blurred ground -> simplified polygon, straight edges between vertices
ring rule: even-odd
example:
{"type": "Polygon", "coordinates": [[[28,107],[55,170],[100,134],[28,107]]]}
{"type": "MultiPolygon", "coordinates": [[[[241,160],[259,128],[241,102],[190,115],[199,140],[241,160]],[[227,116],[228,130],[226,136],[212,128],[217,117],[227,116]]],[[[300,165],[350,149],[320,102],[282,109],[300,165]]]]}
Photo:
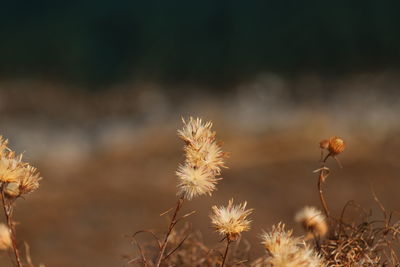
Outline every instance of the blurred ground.
{"type": "MultiPolygon", "coordinates": [[[[371,185],[388,210],[398,210],[400,181],[399,96],[393,93],[400,84],[395,73],[384,73],[374,75],[368,74],[327,81],[310,75],[291,82],[275,75],[266,74],[227,93],[217,95],[190,87],[180,90],[166,89],[154,84],[124,84],[96,94],[54,84],[32,81],[0,82],[0,119],[1,133],[10,139],[10,145],[38,167],[44,178],[38,191],[17,203],[16,215],[19,239],[30,243],[34,261],[49,266],[120,266],[124,264],[123,255],[135,255],[135,248],[125,236],[141,229],[165,230],[165,220],[158,215],[175,204],[175,179],[174,172],[182,159],[182,144],[176,135],[176,129],[181,127],[180,117],[191,115],[213,121],[218,138],[224,142],[223,148],[231,154],[217,192],[211,197],[203,197],[185,204],[185,211],[198,211],[190,220],[195,228],[201,230],[208,244],[216,246],[219,239],[210,228],[208,216],[211,205],[226,203],[231,196],[240,201],[247,200],[249,206],[255,209],[252,230],[244,235],[256,249],[255,254],[262,253],[257,236],[259,232],[282,220],[301,234],[301,229],[293,223],[294,212],[305,205],[319,205],[314,170],[319,167],[319,141],[333,135],[342,136],[347,142],[347,150],[339,157],[344,167],[340,170],[335,162],[329,162],[332,172],[325,185],[326,198],[334,214],[339,216],[341,209],[348,200],[353,200],[380,215],[371,193],[371,185]]],[[[0,266],[11,266],[6,254],[1,253],[0,266]]]]}

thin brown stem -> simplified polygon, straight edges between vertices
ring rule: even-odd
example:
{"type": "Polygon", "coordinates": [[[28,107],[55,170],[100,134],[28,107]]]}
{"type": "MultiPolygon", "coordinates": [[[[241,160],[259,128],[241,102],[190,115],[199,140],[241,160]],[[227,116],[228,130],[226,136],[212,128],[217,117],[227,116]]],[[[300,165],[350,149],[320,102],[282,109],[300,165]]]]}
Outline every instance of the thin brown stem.
{"type": "Polygon", "coordinates": [[[330,155],[329,153],[324,159],[322,162],[322,167],[319,169],[318,182],[317,184],[319,193],[320,200],[326,217],[329,217],[330,215],[330,214],[325,198],[323,194],[322,185],[322,184],[328,175],[327,170],[325,166],[326,161],[330,155]]]}
{"type": "Polygon", "coordinates": [[[177,203],[176,207],[166,234],[163,241],[161,246],[159,255],[157,260],[156,267],[159,267],[161,264],[167,245],[169,237],[178,220],[177,221],[177,216],[180,209],[183,203],[184,199],[182,198],[180,198],[177,203]]]}
{"type": "Polygon", "coordinates": [[[221,267],[224,267],[227,257],[229,249],[229,247],[232,241],[230,239],[228,235],[227,237],[227,245],[224,253],[222,262],[221,267]]]}
{"type": "Polygon", "coordinates": [[[319,195],[320,199],[324,212],[327,217],[329,217],[330,213],[329,214],[329,209],[328,209],[326,201],[324,197],[322,189],[323,175],[322,176],[323,170],[321,170],[319,175],[318,184],[319,195]]]}
{"type": "Polygon", "coordinates": [[[13,249],[16,262],[16,263],[18,267],[22,267],[22,264],[19,251],[17,246],[15,229],[14,226],[12,218],[12,204],[8,201],[7,200],[4,193],[4,188],[5,184],[3,183],[1,187],[2,204],[7,223],[10,233],[13,249]]]}

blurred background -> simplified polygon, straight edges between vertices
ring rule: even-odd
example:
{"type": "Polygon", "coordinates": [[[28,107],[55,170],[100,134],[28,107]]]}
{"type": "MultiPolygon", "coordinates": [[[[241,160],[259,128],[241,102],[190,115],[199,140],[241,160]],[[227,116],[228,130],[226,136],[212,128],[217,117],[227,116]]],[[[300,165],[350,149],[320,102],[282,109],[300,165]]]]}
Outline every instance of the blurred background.
{"type": "MultiPolygon", "coordinates": [[[[183,161],[182,144],[175,131],[182,126],[180,117],[197,116],[212,121],[225,150],[231,154],[216,193],[211,197],[203,197],[185,204],[185,211],[198,210],[190,220],[194,229],[200,229],[208,246],[218,247],[219,238],[210,227],[208,216],[212,204],[224,204],[232,197],[239,201],[247,201],[255,210],[252,230],[243,236],[252,244],[254,257],[263,254],[257,234],[283,220],[300,235],[302,230],[293,221],[294,212],[305,205],[319,205],[314,170],[319,167],[319,141],[336,135],[345,139],[348,149],[339,157],[344,168],[340,169],[334,161],[329,162],[332,172],[325,185],[326,199],[336,217],[347,201],[354,200],[381,219],[381,215],[372,195],[372,187],[388,210],[399,210],[400,132],[399,115],[400,19],[397,13],[400,4],[390,1],[337,1],[330,3],[318,1],[122,1],[21,1],[5,1],[0,6],[0,133],[10,140],[10,146],[39,168],[44,178],[38,191],[18,201],[15,213],[19,238],[30,244],[34,262],[52,266],[122,266],[127,260],[123,257],[136,255],[136,249],[125,236],[141,229],[164,230],[167,221],[158,215],[173,206],[176,200],[176,167],[183,161]]],[[[7,254],[1,253],[1,266],[11,266],[7,254]]]]}

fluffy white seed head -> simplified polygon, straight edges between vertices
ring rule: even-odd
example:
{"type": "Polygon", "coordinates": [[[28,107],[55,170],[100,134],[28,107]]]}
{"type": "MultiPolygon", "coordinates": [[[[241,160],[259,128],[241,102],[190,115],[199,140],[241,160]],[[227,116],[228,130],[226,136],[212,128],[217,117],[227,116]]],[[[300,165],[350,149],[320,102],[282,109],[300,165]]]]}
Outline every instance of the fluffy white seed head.
{"type": "Polygon", "coordinates": [[[325,266],[324,262],[317,253],[298,238],[292,236],[293,230],[285,230],[285,224],[280,223],[272,228],[271,232],[264,232],[262,235],[262,244],[264,245],[270,256],[268,259],[268,266],[281,267],[318,267],[325,266]]]}
{"type": "Polygon", "coordinates": [[[212,208],[212,213],[210,216],[213,225],[217,232],[222,235],[226,236],[231,240],[236,240],[242,232],[249,230],[251,221],[246,218],[252,213],[253,209],[246,209],[247,201],[237,205],[233,205],[233,199],[231,199],[226,207],[221,205],[220,207],[214,206],[212,208]]]}
{"type": "Polygon", "coordinates": [[[16,155],[14,151],[13,151],[7,147],[8,141],[3,139],[0,135],[0,181],[4,187],[4,192],[7,197],[12,198],[17,198],[22,194],[26,194],[31,192],[35,190],[39,187],[39,182],[41,178],[36,168],[32,167],[27,163],[22,161],[22,155],[16,155]]]}
{"type": "Polygon", "coordinates": [[[216,188],[217,181],[221,179],[216,177],[220,175],[221,168],[225,167],[224,162],[226,155],[221,149],[220,145],[215,140],[215,132],[211,131],[212,123],[210,122],[203,123],[201,119],[197,118],[198,119],[191,118],[186,122],[183,118],[184,128],[178,131],[178,136],[185,141],[185,145],[184,150],[186,158],[184,164],[179,167],[176,173],[178,177],[178,195],[186,199],[190,200],[194,197],[205,195],[210,195],[216,188]]]}
{"type": "Polygon", "coordinates": [[[203,123],[202,119],[198,118],[195,119],[191,116],[187,122],[182,117],[182,119],[184,126],[181,130],[178,130],[178,136],[182,139],[187,143],[189,143],[195,146],[200,144],[206,140],[209,139],[213,139],[215,136],[215,132],[211,131],[212,126],[212,123],[210,122],[203,123]]]}
{"type": "Polygon", "coordinates": [[[190,200],[194,197],[205,195],[211,195],[216,188],[216,184],[218,180],[210,170],[204,167],[195,168],[187,165],[181,165],[176,173],[179,179],[178,186],[178,196],[184,197],[186,199],[190,200]]]}

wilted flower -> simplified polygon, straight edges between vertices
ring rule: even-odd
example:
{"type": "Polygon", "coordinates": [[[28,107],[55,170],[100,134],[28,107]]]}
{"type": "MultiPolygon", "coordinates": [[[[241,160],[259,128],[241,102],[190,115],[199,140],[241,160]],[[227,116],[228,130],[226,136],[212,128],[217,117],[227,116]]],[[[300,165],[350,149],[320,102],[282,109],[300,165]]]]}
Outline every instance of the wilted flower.
{"type": "Polygon", "coordinates": [[[329,139],[329,144],[328,149],[331,155],[337,155],[343,152],[345,148],[345,144],[343,140],[344,139],[342,139],[338,137],[333,137],[329,139]]]}
{"type": "Polygon", "coordinates": [[[252,213],[253,209],[246,209],[247,202],[242,203],[238,205],[233,205],[233,199],[230,199],[227,207],[221,206],[220,207],[214,206],[212,208],[212,213],[210,216],[213,225],[217,232],[227,237],[230,241],[236,240],[243,231],[248,231],[250,228],[250,223],[251,221],[246,218],[252,213]]]}
{"type": "Polygon", "coordinates": [[[300,223],[301,223],[307,233],[306,240],[311,239],[317,237],[322,237],[326,234],[328,230],[328,226],[326,222],[326,219],[322,212],[317,209],[313,207],[306,206],[298,212],[295,216],[295,220],[300,223]]]}
{"type": "Polygon", "coordinates": [[[206,194],[210,195],[216,188],[216,182],[222,178],[215,177],[220,174],[221,168],[225,167],[224,162],[226,155],[221,149],[219,145],[215,140],[215,132],[211,131],[212,123],[210,122],[203,123],[201,119],[193,119],[191,116],[188,122],[183,119],[184,126],[182,130],[178,130],[178,136],[187,143],[184,148],[186,158],[184,166],[180,166],[176,173],[179,179],[178,186],[178,195],[190,200],[194,197],[206,194]]]}
{"type": "Polygon", "coordinates": [[[41,178],[38,174],[37,169],[22,161],[22,155],[16,156],[15,152],[10,150],[7,146],[8,141],[0,137],[0,181],[4,188],[4,192],[7,197],[14,198],[18,197],[22,194],[26,194],[31,192],[35,190],[39,187],[39,182],[41,178]]]}
{"type": "Polygon", "coordinates": [[[270,255],[268,259],[268,266],[281,267],[320,267],[325,265],[320,256],[312,249],[300,241],[300,239],[292,236],[292,230],[285,230],[285,224],[280,223],[276,226],[272,226],[272,229],[270,233],[264,232],[262,235],[262,243],[270,255]]]}

